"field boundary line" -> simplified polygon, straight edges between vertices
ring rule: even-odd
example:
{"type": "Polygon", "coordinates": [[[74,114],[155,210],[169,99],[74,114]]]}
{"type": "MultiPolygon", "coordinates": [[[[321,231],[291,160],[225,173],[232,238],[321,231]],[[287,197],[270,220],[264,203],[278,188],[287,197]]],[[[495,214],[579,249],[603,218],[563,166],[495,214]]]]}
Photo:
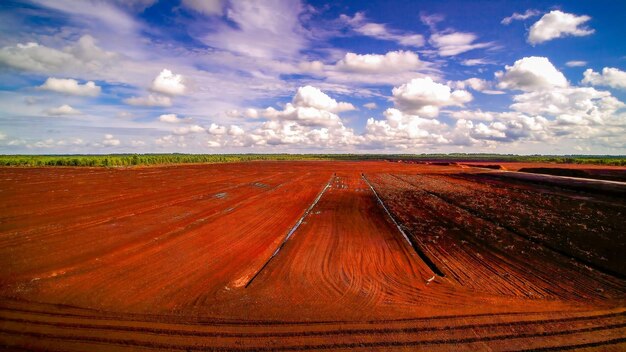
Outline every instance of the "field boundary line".
{"type": "Polygon", "coordinates": [[[391,213],[365,175],[362,173],[361,175],[363,179],[372,191],[378,202],[392,221],[396,227],[403,236],[408,243],[418,255],[434,274],[440,277],[445,277],[445,275],[436,265],[426,254],[417,243],[414,243],[408,236],[399,223],[391,213]]]}
{"type": "Polygon", "coordinates": [[[303,214],[296,223],[290,230],[277,248],[270,257],[253,276],[249,280],[244,287],[247,288],[252,282],[265,268],[269,264],[273,258],[277,256],[280,251],[295,232],[299,227],[304,220],[319,201],[323,195],[330,186],[332,182],[336,175],[334,172],[333,174],[325,186],[320,192],[312,203],[303,214]]]}

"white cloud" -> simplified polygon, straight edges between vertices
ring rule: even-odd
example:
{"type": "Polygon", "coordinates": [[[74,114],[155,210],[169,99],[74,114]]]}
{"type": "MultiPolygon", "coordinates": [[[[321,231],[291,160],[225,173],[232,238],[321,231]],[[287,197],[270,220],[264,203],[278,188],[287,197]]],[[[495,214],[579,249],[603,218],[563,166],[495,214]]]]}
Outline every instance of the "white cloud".
{"type": "Polygon", "coordinates": [[[536,57],[525,57],[515,62],[513,66],[505,66],[505,72],[496,72],[496,76],[500,81],[498,86],[503,89],[518,89],[527,91],[556,88],[557,87],[567,87],[568,83],[564,75],[554,67],[550,61],[544,57],[536,57]]]}
{"type": "Polygon", "coordinates": [[[20,70],[42,73],[49,73],[56,74],[66,72],[91,72],[100,70],[112,64],[116,60],[117,55],[113,53],[105,51],[97,47],[95,39],[89,35],[84,35],[74,45],[68,46],[61,50],[47,47],[34,42],[12,46],[3,47],[0,51],[0,66],[5,66],[20,70]]]}
{"type": "Polygon", "coordinates": [[[584,73],[584,77],[581,83],[597,86],[606,86],[617,89],[626,89],[626,72],[620,70],[616,68],[604,67],[601,73],[597,73],[591,69],[587,69],[584,73]]]}
{"type": "Polygon", "coordinates": [[[228,2],[225,12],[228,20],[220,24],[202,39],[207,45],[249,57],[270,59],[283,58],[295,58],[308,44],[307,30],[300,23],[301,16],[307,11],[299,1],[281,0],[266,0],[264,1],[236,1],[228,2]]]}
{"type": "Polygon", "coordinates": [[[378,107],[376,103],[372,102],[367,103],[363,104],[363,108],[364,107],[371,110],[376,109],[378,107]]]}
{"type": "Polygon", "coordinates": [[[424,45],[425,41],[423,36],[419,34],[409,33],[404,33],[390,29],[384,24],[368,22],[363,13],[358,12],[352,17],[342,14],[339,18],[350,26],[356,33],[378,39],[383,40],[393,41],[403,46],[420,47],[424,45]]]}
{"type": "Polygon", "coordinates": [[[172,105],[172,102],[170,97],[151,94],[147,96],[143,97],[133,97],[125,99],[124,102],[127,104],[135,106],[163,107],[168,107],[172,105]]]}
{"type": "Polygon", "coordinates": [[[476,34],[471,33],[455,32],[450,33],[436,33],[432,35],[429,41],[438,51],[439,55],[444,56],[452,56],[476,49],[485,48],[492,46],[492,43],[473,43],[477,38],[476,34]]]}
{"type": "Polygon", "coordinates": [[[153,5],[158,1],[156,0],[113,0],[114,2],[120,6],[128,8],[136,12],[142,12],[153,5]]]}
{"type": "Polygon", "coordinates": [[[311,86],[299,87],[292,101],[294,106],[306,108],[313,108],[335,113],[344,111],[355,110],[355,108],[352,104],[344,102],[338,102],[327,95],[317,88],[311,86]]]}
{"type": "Polygon", "coordinates": [[[335,114],[326,110],[319,109],[315,107],[309,107],[295,106],[289,102],[282,111],[277,110],[271,107],[264,110],[263,115],[265,117],[272,120],[280,120],[295,121],[304,126],[321,126],[330,127],[339,125],[341,122],[340,118],[335,114]]]}
{"type": "Polygon", "coordinates": [[[181,5],[197,12],[207,15],[221,15],[223,12],[224,1],[220,0],[182,0],[181,5]]]}
{"type": "Polygon", "coordinates": [[[389,108],[384,113],[385,120],[376,120],[373,118],[368,119],[366,126],[366,131],[364,137],[366,143],[381,147],[390,146],[396,148],[405,148],[429,145],[444,144],[449,142],[440,134],[448,127],[434,119],[425,119],[416,115],[406,114],[399,110],[394,108],[389,108]]]}
{"type": "Polygon", "coordinates": [[[158,146],[164,147],[169,146],[176,146],[182,148],[183,148],[187,146],[186,142],[185,137],[184,135],[180,135],[176,136],[172,134],[161,137],[155,139],[155,144],[158,146]]]}
{"type": "Polygon", "coordinates": [[[554,39],[569,36],[586,36],[594,33],[594,30],[584,27],[578,27],[591,19],[591,17],[585,15],[581,16],[577,16],[572,14],[562,12],[558,10],[554,10],[545,15],[539,20],[531,26],[527,40],[531,44],[539,44],[554,39]]]}
{"type": "MultiPolygon", "coordinates": [[[[391,51],[384,54],[366,54],[346,53],[335,64],[329,65],[325,65],[321,62],[317,61],[300,63],[299,67],[302,71],[313,75],[317,77],[322,77],[331,82],[336,82],[341,84],[345,87],[351,86],[358,83],[370,85],[371,84],[382,84],[397,85],[416,77],[420,77],[424,75],[422,72],[427,72],[433,75],[438,75],[438,70],[434,67],[435,65],[429,62],[422,61],[416,53],[409,51],[398,50],[400,51],[391,51]]],[[[342,90],[347,91],[344,87],[342,90]]]]}
{"type": "Polygon", "coordinates": [[[39,88],[39,89],[51,91],[61,93],[82,96],[89,96],[94,97],[99,95],[101,91],[101,87],[97,86],[93,81],[89,81],[82,85],[77,81],[73,79],[64,79],[49,77],[39,88]]]}
{"type": "Polygon", "coordinates": [[[567,61],[565,65],[569,67],[582,67],[587,65],[587,61],[573,60],[571,61],[567,61]]]}
{"type": "Polygon", "coordinates": [[[258,111],[255,109],[251,108],[248,108],[244,111],[243,115],[248,118],[257,118],[258,116],[258,111]]]}
{"type": "Polygon", "coordinates": [[[521,140],[526,141],[545,141],[550,135],[550,121],[541,116],[529,116],[517,113],[495,113],[478,111],[474,112],[470,111],[456,114],[460,118],[446,136],[455,145],[469,146],[478,145],[493,147],[506,143],[516,142],[521,140]],[[473,120],[462,118],[464,115],[473,120]]]}
{"type": "Polygon", "coordinates": [[[484,59],[469,59],[461,61],[461,64],[465,66],[470,66],[489,65],[494,64],[492,61],[484,59]]]}
{"type": "Polygon", "coordinates": [[[191,122],[193,120],[190,118],[180,118],[175,114],[163,114],[159,116],[158,120],[162,122],[168,123],[172,123],[174,124],[191,122]]]}
{"type": "Polygon", "coordinates": [[[47,115],[52,116],[76,115],[81,114],[82,113],[78,110],[70,106],[70,105],[65,104],[55,108],[51,108],[45,111],[47,115]]]}
{"type": "Polygon", "coordinates": [[[177,135],[185,135],[193,133],[201,133],[207,131],[202,126],[196,125],[191,125],[189,126],[185,126],[174,129],[173,133],[177,135]]]}
{"type": "Polygon", "coordinates": [[[311,86],[305,86],[298,89],[291,103],[287,103],[282,111],[277,110],[272,107],[265,109],[262,114],[262,116],[271,120],[294,121],[303,126],[318,126],[330,127],[342,125],[340,118],[335,113],[340,111],[353,110],[354,106],[348,103],[338,102],[316,88],[311,86]]]}
{"type": "Polygon", "coordinates": [[[505,18],[500,22],[505,25],[509,25],[512,21],[517,20],[523,20],[527,19],[531,17],[537,16],[541,14],[541,12],[536,10],[530,9],[528,9],[522,14],[516,12],[514,13],[510,16],[505,18]]]}
{"type": "Polygon", "coordinates": [[[577,116],[581,122],[601,124],[607,119],[614,115],[617,109],[624,107],[624,104],[611,95],[609,92],[601,91],[588,87],[569,87],[567,88],[555,88],[547,90],[526,93],[514,96],[515,103],[511,105],[511,109],[530,115],[548,115],[564,121],[571,120],[571,116],[577,116]]]}
{"type": "Polygon", "coordinates": [[[151,87],[151,91],[171,96],[184,94],[186,89],[183,76],[178,74],[173,74],[169,69],[163,69],[158,76],[154,79],[151,87]]]}
{"type": "Polygon", "coordinates": [[[384,55],[370,54],[361,55],[353,53],[347,53],[336,65],[337,69],[348,72],[369,73],[379,73],[409,71],[420,68],[422,64],[417,54],[409,51],[391,51],[384,55]]]}
{"type": "Polygon", "coordinates": [[[110,134],[106,134],[103,140],[102,139],[102,144],[105,146],[117,146],[121,144],[120,140],[115,138],[114,137],[114,136],[110,134]]]}
{"type": "MultiPolygon", "coordinates": [[[[356,144],[359,139],[352,130],[344,126],[342,120],[336,113],[355,108],[350,104],[337,102],[318,89],[310,86],[305,86],[298,89],[291,103],[287,103],[281,111],[270,107],[264,110],[260,115],[268,120],[264,122],[258,127],[245,133],[239,126],[230,126],[227,133],[231,140],[224,143],[235,146],[262,146],[289,145],[312,148],[347,146],[356,144]]],[[[219,125],[220,134],[224,131],[219,125]]]]}
{"type": "Polygon", "coordinates": [[[431,14],[429,15],[425,13],[421,13],[420,16],[420,21],[429,27],[431,31],[436,32],[436,27],[438,23],[443,21],[445,18],[443,15],[439,14],[431,14]]]}
{"type": "Polygon", "coordinates": [[[226,126],[222,126],[214,123],[212,123],[209,127],[207,131],[209,134],[216,135],[223,135],[227,134],[228,130],[226,126]]]}
{"type": "Polygon", "coordinates": [[[450,82],[447,84],[453,87],[459,89],[463,89],[470,88],[476,91],[480,92],[484,94],[495,95],[505,94],[505,92],[491,89],[492,85],[492,82],[478,78],[470,78],[462,81],[450,82]]]}
{"type": "Polygon", "coordinates": [[[482,91],[488,89],[490,86],[490,82],[487,81],[479,78],[471,78],[461,81],[453,82],[455,88],[460,89],[465,89],[468,87],[474,90],[478,91],[482,91]]]}
{"type": "Polygon", "coordinates": [[[239,126],[235,125],[231,125],[228,130],[228,134],[232,136],[240,136],[245,134],[245,131],[239,126]]]}
{"type": "Polygon", "coordinates": [[[484,112],[481,110],[460,110],[449,113],[450,117],[458,120],[460,119],[478,121],[485,121],[489,122],[494,120],[498,114],[490,112],[484,112]]]}
{"type": "Polygon", "coordinates": [[[393,99],[397,106],[403,111],[420,115],[426,117],[434,117],[438,115],[440,107],[449,106],[461,106],[473,99],[472,95],[468,92],[464,90],[458,90],[452,91],[450,87],[446,85],[434,82],[430,77],[413,79],[409,82],[398,87],[392,89],[393,99]]]}

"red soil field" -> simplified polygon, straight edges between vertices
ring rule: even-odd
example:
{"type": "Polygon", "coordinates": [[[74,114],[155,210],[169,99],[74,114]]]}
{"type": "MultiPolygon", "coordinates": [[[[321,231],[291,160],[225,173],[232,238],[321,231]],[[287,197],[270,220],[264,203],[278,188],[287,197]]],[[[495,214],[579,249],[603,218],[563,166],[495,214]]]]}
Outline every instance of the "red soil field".
{"type": "Polygon", "coordinates": [[[579,181],[557,176],[518,177],[518,173],[489,170],[460,164],[444,165],[380,162],[263,162],[118,169],[90,168],[0,168],[0,347],[18,350],[101,351],[122,350],[364,350],[547,351],[568,349],[620,351],[626,349],[626,218],[625,183],[593,180],[579,181]]]}

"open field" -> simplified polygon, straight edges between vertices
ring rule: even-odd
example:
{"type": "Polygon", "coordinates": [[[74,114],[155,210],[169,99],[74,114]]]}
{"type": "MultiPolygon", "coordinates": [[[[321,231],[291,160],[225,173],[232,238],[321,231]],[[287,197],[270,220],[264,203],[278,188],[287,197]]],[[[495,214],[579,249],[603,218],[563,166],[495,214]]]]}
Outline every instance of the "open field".
{"type": "MultiPolygon", "coordinates": [[[[544,168],[545,164],[498,163],[498,170],[485,168],[482,162],[427,163],[376,161],[257,161],[244,163],[125,168],[0,168],[0,346],[18,350],[104,351],[119,350],[327,350],[356,349],[371,350],[480,351],[625,350],[626,346],[626,184],[618,181],[588,180],[515,171],[525,168],[544,168]]],[[[625,168],[559,164],[560,168],[592,170],[601,174],[623,173],[625,168]]]]}

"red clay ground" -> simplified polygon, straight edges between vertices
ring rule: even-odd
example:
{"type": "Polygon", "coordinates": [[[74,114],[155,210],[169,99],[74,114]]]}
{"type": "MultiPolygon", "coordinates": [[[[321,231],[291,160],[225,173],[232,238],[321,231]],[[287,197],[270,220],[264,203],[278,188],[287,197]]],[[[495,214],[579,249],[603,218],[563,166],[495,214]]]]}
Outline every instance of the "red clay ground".
{"type": "Polygon", "coordinates": [[[143,350],[315,350],[319,349],[478,350],[626,350],[626,270],[623,255],[626,251],[625,185],[592,181],[581,186],[571,179],[545,176],[529,180],[511,174],[458,165],[443,166],[385,162],[257,162],[253,163],[119,169],[60,168],[0,168],[0,346],[12,349],[80,351],[143,350]]]}

